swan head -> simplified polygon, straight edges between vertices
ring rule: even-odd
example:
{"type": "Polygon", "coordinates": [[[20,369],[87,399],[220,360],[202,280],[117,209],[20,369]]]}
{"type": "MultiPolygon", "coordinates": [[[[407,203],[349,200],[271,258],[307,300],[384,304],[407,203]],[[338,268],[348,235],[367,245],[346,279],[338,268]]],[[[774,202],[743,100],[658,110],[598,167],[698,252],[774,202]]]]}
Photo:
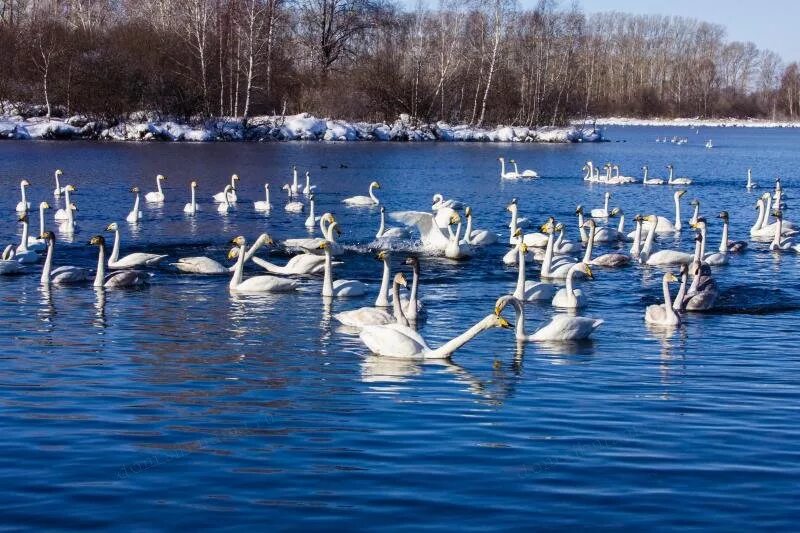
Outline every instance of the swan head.
{"type": "Polygon", "coordinates": [[[238,175],[239,174],[233,174],[231,178],[232,181],[239,181],[240,179],[238,175]]]}
{"type": "Polygon", "coordinates": [[[77,190],[77,188],[73,185],[69,184],[65,187],[65,191],[72,192],[78,191],[77,190]]]}
{"type": "Polygon", "coordinates": [[[640,223],[644,221],[645,220],[643,216],[642,215],[637,213],[633,218],[634,222],[636,222],[640,223]]]}
{"type": "Polygon", "coordinates": [[[583,262],[579,262],[572,267],[576,269],[576,271],[584,273],[589,279],[594,279],[593,273],[589,265],[583,262]]]}
{"type": "Polygon", "coordinates": [[[376,189],[380,189],[381,187],[380,183],[376,181],[372,181],[370,184],[370,189],[374,188],[376,189]]]}
{"type": "Polygon", "coordinates": [[[584,210],[583,206],[582,205],[578,205],[575,210],[575,214],[583,214],[584,210]]]}
{"type": "Polygon", "coordinates": [[[647,170],[648,168],[648,166],[646,165],[644,165],[640,168],[643,170],[647,170]]]}
{"type": "Polygon", "coordinates": [[[648,215],[644,220],[651,223],[652,224],[657,224],[658,219],[656,215],[648,215]]]}
{"type": "Polygon", "coordinates": [[[506,295],[501,297],[496,301],[494,311],[494,315],[502,320],[506,325],[502,325],[498,321],[498,327],[508,328],[510,325],[502,316],[501,314],[504,308],[510,303],[516,307],[521,307],[518,300],[514,296],[510,295],[506,295]]]}
{"type": "Polygon", "coordinates": [[[412,256],[408,256],[410,257],[407,257],[404,263],[404,264],[413,266],[417,266],[419,265],[419,261],[416,257],[412,256]]]}
{"type": "Polygon", "coordinates": [[[563,232],[565,227],[563,223],[557,223],[555,226],[554,231],[563,232]]]}
{"type": "Polygon", "coordinates": [[[609,218],[613,218],[619,215],[624,214],[621,208],[617,207],[614,207],[609,213],[609,218]]]}
{"type": "Polygon", "coordinates": [[[70,210],[75,211],[77,212],[78,210],[77,206],[73,203],[70,203],[70,207],[69,205],[70,210]]]}
{"type": "Polygon", "coordinates": [[[30,185],[30,184],[27,180],[23,179],[20,183],[20,184],[22,187],[26,187],[30,185]]]}
{"type": "Polygon", "coordinates": [[[55,170],[55,175],[57,176],[61,176],[63,174],[62,170],[58,169],[55,170]]]}
{"type": "Polygon", "coordinates": [[[520,237],[524,234],[523,233],[521,228],[517,228],[514,233],[513,236],[516,237],[520,237]]]}
{"type": "Polygon", "coordinates": [[[311,172],[307,171],[306,170],[305,175],[307,178],[310,177],[310,173],[311,172]]]}
{"type": "Polygon", "coordinates": [[[664,280],[668,282],[677,282],[678,278],[671,272],[667,272],[664,276],[664,280]]]}
{"type": "Polygon", "coordinates": [[[729,215],[727,211],[722,211],[716,216],[726,222],[729,220],[729,215]]]}
{"type": "Polygon", "coordinates": [[[116,222],[112,222],[114,223],[110,223],[106,228],[105,231],[110,232],[114,232],[118,231],[118,225],[116,222]]]}
{"type": "MultiPolygon", "coordinates": [[[[782,211],[779,209],[775,209],[772,213],[775,218],[781,220],[782,218],[782,211]]],[[[19,219],[22,220],[22,217],[19,219]]]]}
{"type": "Polygon", "coordinates": [[[102,246],[105,244],[105,240],[103,236],[101,235],[96,235],[92,237],[91,238],[87,244],[89,245],[93,245],[102,246]]]}
{"type": "Polygon", "coordinates": [[[408,286],[407,281],[403,273],[401,272],[397,273],[394,277],[394,283],[407,288],[408,286]]]}
{"type": "Polygon", "coordinates": [[[583,227],[587,228],[592,229],[596,227],[596,223],[593,219],[589,218],[585,223],[584,221],[583,227]]]}
{"type": "Polygon", "coordinates": [[[140,191],[141,190],[137,187],[135,186],[130,189],[130,192],[135,193],[139,193],[140,191]]]}
{"type": "Polygon", "coordinates": [[[554,231],[555,220],[553,216],[549,217],[548,217],[547,221],[543,224],[540,227],[540,231],[543,233],[550,233],[554,231]]]}
{"type": "Polygon", "coordinates": [[[269,189],[269,183],[265,183],[264,187],[265,189],[269,189]]]}
{"type": "Polygon", "coordinates": [[[50,205],[46,202],[44,201],[40,203],[40,209],[49,209],[50,207],[50,205]]]}
{"type": "Polygon", "coordinates": [[[696,199],[692,199],[692,200],[690,203],[691,206],[698,206],[700,205],[700,201],[699,200],[695,198],[696,199]]]}
{"type": "Polygon", "coordinates": [[[508,205],[507,204],[506,208],[508,211],[512,211],[517,208],[517,198],[512,198],[512,199],[508,205]]]}
{"type": "Polygon", "coordinates": [[[322,215],[321,220],[325,220],[329,223],[331,223],[335,222],[335,218],[333,214],[329,212],[327,212],[322,215]]]}
{"type": "Polygon", "coordinates": [[[156,178],[158,182],[159,181],[166,180],[166,177],[164,175],[160,174],[158,174],[156,178]]]}
{"type": "Polygon", "coordinates": [[[461,222],[461,217],[457,214],[459,213],[453,213],[450,218],[449,220],[449,224],[457,224],[461,222]]]}
{"type": "Polygon", "coordinates": [[[18,217],[18,222],[22,222],[27,223],[29,219],[28,218],[27,213],[23,214],[18,217]]]}
{"type": "Polygon", "coordinates": [[[267,233],[262,233],[256,240],[257,243],[263,244],[270,245],[274,244],[274,242],[270,235],[267,233]]]}
{"type": "Polygon", "coordinates": [[[674,168],[672,164],[667,164],[665,168],[670,169],[670,170],[674,168]]]}
{"type": "Polygon", "coordinates": [[[690,222],[690,227],[694,228],[695,229],[701,229],[707,226],[705,217],[700,217],[696,220],[690,222]]]}
{"type": "Polygon", "coordinates": [[[384,261],[388,261],[390,257],[390,255],[388,251],[381,251],[377,254],[376,255],[376,259],[379,260],[384,261]]]}
{"type": "Polygon", "coordinates": [[[504,160],[504,158],[502,157],[498,157],[497,160],[503,162],[504,160]]]}
{"type": "Polygon", "coordinates": [[[465,216],[470,217],[472,216],[472,210],[470,206],[467,206],[465,210],[465,216]]]}
{"type": "Polygon", "coordinates": [[[56,240],[55,235],[52,231],[49,230],[42,233],[41,233],[40,237],[41,239],[46,241],[48,244],[52,244],[56,240]]]}
{"type": "MultiPolygon", "coordinates": [[[[284,184],[282,188],[282,190],[290,190],[290,185],[288,184],[284,184]]],[[[227,188],[230,186],[226,187],[227,188]]]]}
{"type": "Polygon", "coordinates": [[[190,185],[191,188],[195,188],[197,187],[197,183],[196,181],[192,181],[190,185]]]}
{"type": "Polygon", "coordinates": [[[443,195],[439,193],[435,193],[432,198],[432,202],[435,204],[443,201],[443,195]]]}
{"type": "Polygon", "coordinates": [[[686,194],[687,191],[685,190],[679,190],[674,193],[674,197],[677,199],[681,198],[682,196],[686,194]]]}

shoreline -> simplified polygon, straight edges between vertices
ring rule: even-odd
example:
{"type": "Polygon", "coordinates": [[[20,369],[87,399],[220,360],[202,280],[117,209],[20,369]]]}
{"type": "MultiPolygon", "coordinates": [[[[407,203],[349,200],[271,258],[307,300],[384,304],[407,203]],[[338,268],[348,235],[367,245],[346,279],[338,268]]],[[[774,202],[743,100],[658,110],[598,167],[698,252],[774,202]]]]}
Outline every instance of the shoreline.
{"type": "MultiPolygon", "coordinates": [[[[626,117],[602,117],[595,119],[594,123],[599,127],[611,126],[672,127],[722,127],[745,128],[800,128],[800,121],[774,121],[763,119],[742,119],[730,118],[704,119],[696,117],[692,118],[655,118],[651,119],[626,117]]],[[[572,120],[573,125],[585,124],[583,120],[572,120]]],[[[586,124],[591,124],[591,121],[586,121],[586,124]]]]}
{"type": "Polygon", "coordinates": [[[438,142],[515,142],[548,143],[599,142],[604,140],[600,131],[573,124],[562,127],[527,128],[500,125],[492,128],[480,128],[467,125],[453,125],[443,122],[428,124],[415,124],[404,114],[393,123],[352,122],[316,117],[307,113],[288,116],[259,116],[246,119],[229,117],[201,119],[186,122],[139,113],[132,113],[127,120],[110,123],[78,115],[67,118],[25,117],[18,115],[0,115],[0,139],[21,140],[98,140],[140,142],[156,141],[171,142],[250,142],[321,141],[438,142]]]}

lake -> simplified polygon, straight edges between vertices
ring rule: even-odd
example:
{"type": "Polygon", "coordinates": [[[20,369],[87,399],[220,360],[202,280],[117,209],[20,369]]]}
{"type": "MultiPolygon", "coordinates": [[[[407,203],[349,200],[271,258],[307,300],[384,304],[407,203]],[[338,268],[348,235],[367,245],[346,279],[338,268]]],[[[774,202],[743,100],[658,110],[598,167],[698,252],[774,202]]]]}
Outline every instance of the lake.
{"type": "MultiPolygon", "coordinates": [[[[373,303],[382,269],[369,245],[378,227],[378,210],[343,207],[342,198],[365,192],[374,178],[387,211],[429,209],[434,192],[462,200],[473,207],[476,226],[501,233],[501,240],[465,262],[422,256],[421,296],[427,309],[419,331],[435,347],[491,312],[498,296],[513,291],[517,271],[500,263],[508,238],[506,203],[518,197],[521,213],[541,224],[550,214],[566,223],[570,238],[577,239],[575,206],[602,207],[604,186],[584,183],[580,169],[586,160],[615,162],[638,178],[643,164],[663,178],[666,163],[696,180],[683,200],[684,217],[690,216],[689,200],[697,198],[710,224],[709,248],[720,243],[719,210],[731,213],[731,239],[748,239],[757,197],[781,175],[790,207],[794,206],[799,130],[608,127],[605,134],[615,142],[573,145],[336,143],[198,144],[50,142],[0,142],[0,179],[6,193],[0,204],[0,233],[9,244],[21,233],[14,213],[21,178],[29,179],[32,206],[46,199],[55,209],[53,170],[63,168],[62,184],[75,183],[78,229],[73,238],[57,234],[55,264],[95,265],[97,251],[86,242],[115,220],[122,226],[122,253],[147,250],[181,257],[205,254],[223,262],[232,236],[268,233],[276,240],[307,235],[303,215],[284,213],[280,186],[290,180],[292,163],[318,184],[317,215],[329,210],[338,217],[346,250],[334,276],[370,283],[369,296],[322,305],[319,279],[302,279],[299,293],[258,296],[231,295],[227,277],[180,276],[163,263],[146,289],[97,291],[87,286],[41,289],[36,265],[24,276],[0,277],[0,319],[2,323],[0,472],[3,525],[12,528],[193,528],[206,526],[323,529],[441,530],[592,525],[619,528],[795,528],[800,477],[800,356],[796,334],[800,310],[800,258],[794,254],[775,255],[762,242],[713,271],[722,291],[721,311],[688,314],[680,329],[667,335],[644,325],[645,305],[661,301],[661,270],[652,268],[595,269],[595,279],[581,284],[590,301],[580,314],[606,320],[589,343],[517,345],[510,331],[495,329],[482,334],[447,361],[419,363],[372,356],[357,337],[340,330],[330,313],[373,303]],[[144,208],[143,223],[131,228],[123,221],[132,204],[131,186],[155,191],[155,174],[166,174],[164,205],[144,208]],[[538,181],[500,183],[497,156],[512,158],[546,176],[538,181]],[[209,201],[236,172],[240,176],[238,209],[222,217],[209,201]],[[194,218],[182,214],[193,178],[204,209],[194,218]],[[268,216],[254,212],[251,201],[262,199],[264,181],[271,183],[273,210],[268,216]],[[688,136],[688,144],[655,143],[656,136],[688,136]],[[744,186],[748,166],[761,187],[749,193],[744,186]]],[[[629,230],[634,213],[672,215],[672,187],[613,186],[611,205],[623,208],[629,230]]],[[[549,303],[527,305],[528,330],[555,313],[549,303]]],[[[687,230],[660,245],[692,251],[694,234],[687,230]]],[[[274,247],[259,254],[281,264],[289,255],[274,247]]],[[[403,270],[404,251],[395,251],[392,268],[403,270]]],[[[38,232],[38,212],[31,210],[31,225],[38,232]]],[[[530,265],[528,279],[538,279],[537,267],[530,265]]]]}

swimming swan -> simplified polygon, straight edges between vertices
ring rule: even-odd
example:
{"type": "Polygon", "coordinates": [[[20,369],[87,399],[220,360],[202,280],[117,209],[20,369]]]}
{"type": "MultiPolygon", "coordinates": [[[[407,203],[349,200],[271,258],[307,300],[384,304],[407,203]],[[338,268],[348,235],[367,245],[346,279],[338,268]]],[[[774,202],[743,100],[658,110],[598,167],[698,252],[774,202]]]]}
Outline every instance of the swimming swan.
{"type": "Polygon", "coordinates": [[[236,173],[231,176],[230,188],[217,193],[212,197],[215,202],[220,203],[225,202],[229,202],[236,203],[238,200],[236,190],[236,183],[240,178],[236,173]]]}
{"type": "Polygon", "coordinates": [[[163,259],[167,257],[167,255],[154,254],[138,252],[127,255],[119,259],[120,245],[120,233],[117,223],[112,223],[107,226],[106,231],[115,233],[114,242],[112,252],[108,260],[108,267],[112,269],[121,269],[142,266],[154,266],[163,259]]]}
{"type": "Polygon", "coordinates": [[[499,315],[508,304],[512,305],[516,313],[515,335],[517,340],[525,342],[538,341],[572,341],[588,339],[594,331],[602,325],[604,320],[560,314],[555,315],[547,324],[537,330],[533,334],[527,335],[524,326],[525,318],[524,307],[518,299],[511,295],[499,297],[495,305],[495,314],[499,315]]]}
{"type": "Polygon", "coordinates": [[[376,181],[372,181],[369,186],[369,196],[355,196],[344,199],[342,202],[349,206],[375,206],[381,204],[373,191],[376,189],[380,189],[380,184],[376,181]]]}
{"type": "Polygon", "coordinates": [[[366,291],[366,285],[362,282],[355,280],[333,280],[330,246],[329,242],[323,242],[318,246],[325,252],[324,275],[322,290],[322,296],[330,298],[335,297],[354,297],[363,296],[366,291]]]}
{"type": "Polygon", "coordinates": [[[669,290],[669,283],[679,281],[672,272],[666,272],[663,277],[662,283],[664,302],[663,304],[654,304],[647,307],[645,313],[645,321],[650,324],[661,326],[678,326],[681,322],[680,316],[673,308],[669,290]]]}
{"type": "Polygon", "coordinates": [[[138,187],[133,187],[129,190],[135,195],[134,205],[132,209],[125,218],[128,223],[138,223],[142,217],[142,214],[139,208],[140,202],[139,191],[140,191],[138,187]]]}
{"type": "MultiPolygon", "coordinates": [[[[243,280],[243,268],[247,253],[246,244],[246,239],[242,236],[237,236],[230,241],[236,248],[232,248],[228,255],[229,260],[237,255],[237,261],[229,285],[230,291],[243,292],[290,292],[296,290],[297,286],[297,282],[293,280],[280,277],[267,275],[253,276],[243,280]]],[[[272,240],[268,234],[262,234],[258,239],[264,243],[272,244],[272,240]]]]}
{"type": "Polygon", "coordinates": [[[265,191],[265,200],[259,201],[254,201],[254,210],[261,212],[266,212],[271,211],[272,206],[270,202],[270,196],[269,183],[265,183],[264,187],[265,191]]]}
{"type": "Polygon", "coordinates": [[[376,307],[362,307],[357,309],[341,312],[334,315],[335,319],[344,325],[348,326],[361,328],[366,326],[379,325],[383,325],[395,323],[408,327],[409,323],[407,319],[403,314],[400,304],[399,286],[407,287],[407,282],[403,273],[397,273],[394,278],[392,285],[393,301],[393,313],[389,313],[385,309],[381,309],[376,307]]]}
{"type": "Polygon", "coordinates": [[[146,193],[145,198],[146,202],[162,202],[165,200],[165,196],[163,192],[161,182],[167,178],[159,173],[156,178],[157,187],[157,191],[153,191],[146,193]]]}
{"type": "Polygon", "coordinates": [[[98,260],[96,272],[93,284],[94,287],[113,288],[133,287],[145,285],[149,282],[149,274],[142,271],[132,270],[119,270],[112,272],[108,275],[105,274],[105,238],[99,234],[91,238],[88,244],[98,246],[98,260]]]}
{"type": "Polygon", "coordinates": [[[40,236],[47,244],[47,252],[45,261],[40,280],[42,285],[47,285],[52,284],[59,285],[85,282],[89,279],[90,274],[88,269],[72,266],[64,266],[52,269],[53,256],[55,244],[55,235],[50,231],[46,231],[40,236]]]}
{"type": "Polygon", "coordinates": [[[196,201],[196,194],[197,182],[193,180],[190,185],[190,192],[191,196],[190,203],[185,204],[183,211],[184,213],[193,215],[197,213],[200,209],[196,201]]]}

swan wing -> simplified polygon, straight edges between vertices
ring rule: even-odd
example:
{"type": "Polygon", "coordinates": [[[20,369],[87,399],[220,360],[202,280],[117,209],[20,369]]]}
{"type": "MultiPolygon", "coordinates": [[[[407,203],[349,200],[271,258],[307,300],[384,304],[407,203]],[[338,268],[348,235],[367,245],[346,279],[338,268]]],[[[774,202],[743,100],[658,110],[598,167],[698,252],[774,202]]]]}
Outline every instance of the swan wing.
{"type": "Polygon", "coordinates": [[[191,257],[181,258],[175,263],[171,263],[171,266],[182,272],[200,274],[224,274],[228,273],[228,269],[218,262],[210,258],[201,256],[202,257],[191,257]]]}
{"type": "Polygon", "coordinates": [[[396,324],[365,326],[359,334],[360,339],[373,353],[391,357],[404,357],[409,358],[422,357],[424,353],[429,350],[428,346],[417,332],[410,328],[396,324]]]}
{"type": "Polygon", "coordinates": [[[138,266],[153,266],[168,256],[164,255],[137,252],[125,256],[114,263],[113,264],[109,262],[109,267],[117,269],[128,268],[138,266]]]}
{"type": "Polygon", "coordinates": [[[85,281],[89,279],[90,273],[88,269],[71,266],[63,266],[51,272],[51,282],[55,284],[62,284],[77,283],[85,281]]]}
{"type": "Polygon", "coordinates": [[[382,325],[389,324],[395,321],[393,316],[385,310],[372,307],[362,307],[362,308],[341,312],[334,315],[335,319],[344,325],[355,327],[362,327],[372,325],[382,325]]]}
{"type": "Polygon", "coordinates": [[[355,280],[336,280],[332,282],[334,294],[340,297],[360,296],[366,293],[366,285],[362,282],[355,280]]]}
{"type": "Polygon", "coordinates": [[[122,271],[113,272],[105,277],[104,287],[110,288],[117,287],[125,287],[140,286],[149,283],[149,275],[143,271],[131,270],[120,270],[122,271]]]}
{"type": "Polygon", "coordinates": [[[252,292],[289,292],[295,290],[297,286],[297,282],[292,280],[275,276],[264,275],[262,276],[255,276],[242,281],[235,289],[239,291],[252,292]]]}
{"type": "Polygon", "coordinates": [[[390,213],[390,218],[405,225],[415,225],[420,233],[421,240],[425,246],[443,249],[447,246],[449,239],[435,222],[434,216],[430,213],[417,211],[407,211],[390,213]]]}
{"type": "Polygon", "coordinates": [[[525,301],[551,300],[556,294],[558,290],[558,287],[552,284],[548,283],[529,281],[526,280],[524,290],[525,301]]]}
{"type": "Polygon", "coordinates": [[[552,318],[550,322],[538,330],[530,336],[531,340],[540,341],[563,341],[587,339],[604,321],[601,319],[596,319],[584,317],[577,317],[566,315],[557,315],[552,318]]]}

